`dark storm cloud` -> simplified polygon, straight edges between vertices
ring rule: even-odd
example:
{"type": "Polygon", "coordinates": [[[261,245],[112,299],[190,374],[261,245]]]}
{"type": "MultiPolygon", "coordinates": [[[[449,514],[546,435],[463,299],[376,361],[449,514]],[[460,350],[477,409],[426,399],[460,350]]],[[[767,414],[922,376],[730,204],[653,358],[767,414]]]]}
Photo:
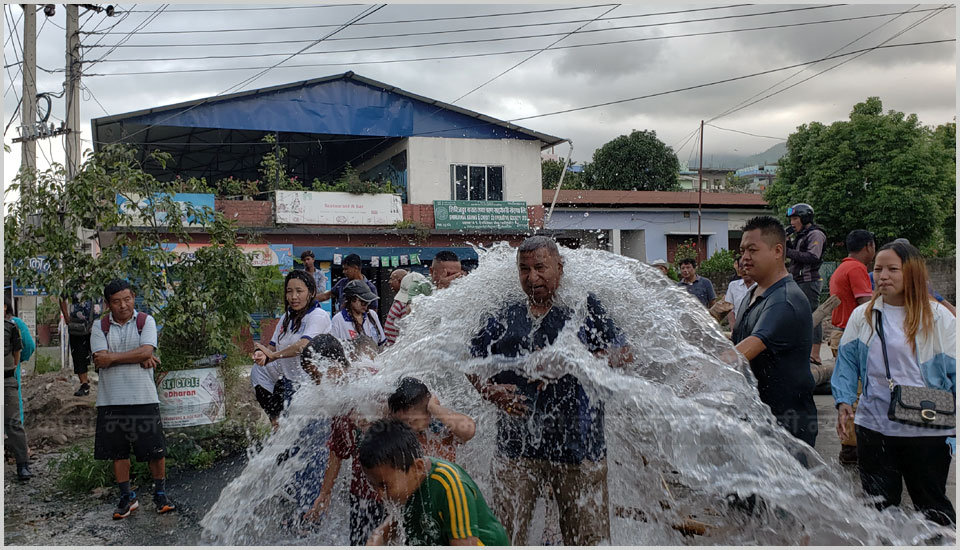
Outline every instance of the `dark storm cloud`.
{"type": "MultiPolygon", "coordinates": [[[[875,30],[894,17],[711,36],[661,39],[615,45],[558,49],[540,54],[456,104],[502,119],[517,118],[676,89],[816,59],[871,31],[847,50],[875,46],[922,18],[922,14],[906,14],[875,30]]],[[[547,9],[571,5],[389,5],[285,64],[317,66],[275,69],[242,89],[252,89],[351,71],[441,101],[452,101],[533,53],[388,64],[362,64],[358,62],[511,51],[544,48],[610,8],[600,7],[520,16],[380,25],[367,23],[547,9]],[[553,35],[536,38],[375,51],[343,52],[347,50],[536,35],[553,35]],[[497,30],[470,30],[505,25],[531,25],[497,30]],[[435,35],[399,36],[407,33],[453,31],[435,35]]],[[[108,54],[108,60],[130,59],[85,66],[82,114],[84,139],[90,139],[89,118],[105,115],[94,96],[111,115],[216,95],[284,57],[151,61],[157,58],[292,53],[307,44],[280,44],[275,41],[318,40],[337,27],[267,31],[267,27],[339,25],[362,11],[364,6],[284,10],[177,13],[172,9],[225,9],[230,5],[174,5],[143,31],[256,28],[260,31],[192,34],[135,34],[126,45],[151,44],[149,48],[122,47],[108,54]],[[195,68],[205,72],[127,76],[92,76],[120,72],[154,72],[195,68]],[[222,42],[265,42],[257,45],[210,46],[222,42]],[[209,44],[202,47],[173,47],[178,44],[209,44]],[[240,67],[235,71],[213,71],[223,67],[240,67]]],[[[917,113],[926,124],[950,121],[955,111],[955,44],[948,44],[876,51],[719,121],[717,125],[773,136],[786,136],[798,126],[815,119],[826,123],[845,118],[854,104],[876,94],[887,108],[917,113]]],[[[793,70],[706,88],[561,115],[519,121],[520,125],[575,140],[575,160],[588,160],[596,147],[633,129],[652,129],[669,145],[676,145],[699,124],[797,71],[793,70]]],[[[651,14],[706,6],[665,4],[622,5],[582,30],[610,29],[579,33],[558,42],[563,46],[907,11],[911,5],[855,5],[698,23],[666,24],[675,21],[800,8],[806,6],[764,5],[657,16],[651,14]]],[[[63,39],[64,8],[58,5],[57,15],[46,24],[38,40],[38,62],[43,68],[60,69],[64,64],[63,39]]],[[[956,14],[953,8],[891,41],[898,43],[956,37],[956,14]]],[[[767,149],[774,141],[710,130],[706,143],[720,153],[752,154],[767,149]]],[[[38,90],[54,92],[62,90],[63,73],[38,73],[38,90]]],[[[119,20],[96,15],[82,17],[83,30],[105,29],[119,20]]],[[[126,35],[82,35],[83,44],[117,45],[126,35]]],[[[113,30],[127,33],[147,18],[150,13],[136,13],[113,30]]],[[[20,155],[16,148],[6,158],[5,180],[16,170],[20,155]]],[[[4,124],[17,106],[13,91],[4,97],[4,124]]],[[[809,76],[843,59],[813,66],[787,84],[809,76]]],[[[84,49],[85,61],[107,54],[105,48],[84,49]]],[[[6,65],[16,59],[12,41],[5,47],[6,65]]],[[[57,100],[53,115],[63,118],[63,101],[57,100]]],[[[140,4],[137,10],[153,10],[158,6],[140,4]]],[[[20,7],[10,6],[7,12],[18,16],[20,7]]],[[[680,154],[683,161],[691,149],[690,144],[680,154]]],[[[3,74],[5,91],[10,75],[3,74]]],[[[17,134],[11,129],[5,143],[17,134]]],[[[38,13],[38,29],[45,18],[38,13]]]]}

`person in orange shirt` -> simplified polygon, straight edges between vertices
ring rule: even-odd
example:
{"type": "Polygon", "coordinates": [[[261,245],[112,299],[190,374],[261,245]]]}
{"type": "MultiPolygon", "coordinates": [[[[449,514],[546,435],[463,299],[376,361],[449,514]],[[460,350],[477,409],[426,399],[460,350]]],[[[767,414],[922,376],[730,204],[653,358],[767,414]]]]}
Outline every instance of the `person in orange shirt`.
{"type": "MultiPolygon", "coordinates": [[[[850,317],[857,306],[870,301],[873,294],[868,268],[874,259],[876,251],[874,235],[866,230],[858,229],[850,232],[845,239],[848,254],[831,276],[829,281],[830,295],[840,298],[840,305],[833,310],[831,322],[834,328],[829,341],[829,345],[834,357],[838,355],[839,344],[850,317]]],[[[853,428],[853,418],[850,418],[846,438],[842,440],[839,460],[840,464],[857,464],[857,449],[856,438],[853,428]]],[[[856,402],[852,407],[856,408],[856,402]]]]}
{"type": "Polygon", "coordinates": [[[441,405],[437,396],[430,392],[426,385],[416,378],[406,377],[401,380],[396,391],[387,399],[391,416],[407,424],[417,436],[425,454],[455,462],[457,447],[474,437],[476,429],[475,421],[470,417],[454,411],[441,405]]]}

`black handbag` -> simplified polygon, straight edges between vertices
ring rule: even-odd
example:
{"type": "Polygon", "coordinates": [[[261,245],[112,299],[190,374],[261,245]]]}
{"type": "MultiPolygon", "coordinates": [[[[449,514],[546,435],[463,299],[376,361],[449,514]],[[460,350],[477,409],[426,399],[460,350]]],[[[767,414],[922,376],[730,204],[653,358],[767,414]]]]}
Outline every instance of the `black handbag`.
{"type": "Polygon", "coordinates": [[[882,315],[879,310],[874,310],[877,318],[877,330],[881,343],[887,379],[891,392],[891,399],[888,411],[888,418],[893,421],[905,424],[936,429],[950,429],[955,428],[955,416],[956,402],[955,395],[949,391],[925,387],[910,386],[895,384],[892,380],[883,328],[882,315]]]}

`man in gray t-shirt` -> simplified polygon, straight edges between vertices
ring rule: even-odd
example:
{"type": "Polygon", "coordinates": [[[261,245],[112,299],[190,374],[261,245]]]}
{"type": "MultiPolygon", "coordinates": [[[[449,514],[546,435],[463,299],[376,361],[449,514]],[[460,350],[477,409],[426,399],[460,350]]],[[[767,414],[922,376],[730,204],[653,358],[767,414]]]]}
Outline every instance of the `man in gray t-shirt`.
{"type": "Polygon", "coordinates": [[[130,455],[132,451],[138,461],[148,461],[150,472],[154,481],[154,501],[158,513],[165,513],[176,509],[165,494],[165,460],[166,448],[159,410],[159,401],[154,376],[154,368],[160,363],[154,352],[157,348],[157,332],[155,320],[149,315],[137,312],[134,305],[135,295],[129,283],[123,280],[114,280],[105,287],[103,294],[110,312],[92,325],[90,339],[93,361],[99,373],[97,400],[97,418],[94,457],[99,460],[111,460],[121,495],[120,502],[113,514],[113,519],[123,519],[139,507],[137,496],[130,488],[130,455]]]}

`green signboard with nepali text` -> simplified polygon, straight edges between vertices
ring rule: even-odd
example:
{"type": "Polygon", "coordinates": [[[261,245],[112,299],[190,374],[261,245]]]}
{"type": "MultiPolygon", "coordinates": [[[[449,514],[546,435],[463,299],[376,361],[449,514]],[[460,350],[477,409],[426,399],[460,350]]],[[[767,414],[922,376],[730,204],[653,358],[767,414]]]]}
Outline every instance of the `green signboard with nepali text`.
{"type": "Polygon", "coordinates": [[[443,200],[434,202],[435,229],[490,229],[525,230],[529,228],[529,221],[526,202],[516,201],[450,201],[443,200]]]}

